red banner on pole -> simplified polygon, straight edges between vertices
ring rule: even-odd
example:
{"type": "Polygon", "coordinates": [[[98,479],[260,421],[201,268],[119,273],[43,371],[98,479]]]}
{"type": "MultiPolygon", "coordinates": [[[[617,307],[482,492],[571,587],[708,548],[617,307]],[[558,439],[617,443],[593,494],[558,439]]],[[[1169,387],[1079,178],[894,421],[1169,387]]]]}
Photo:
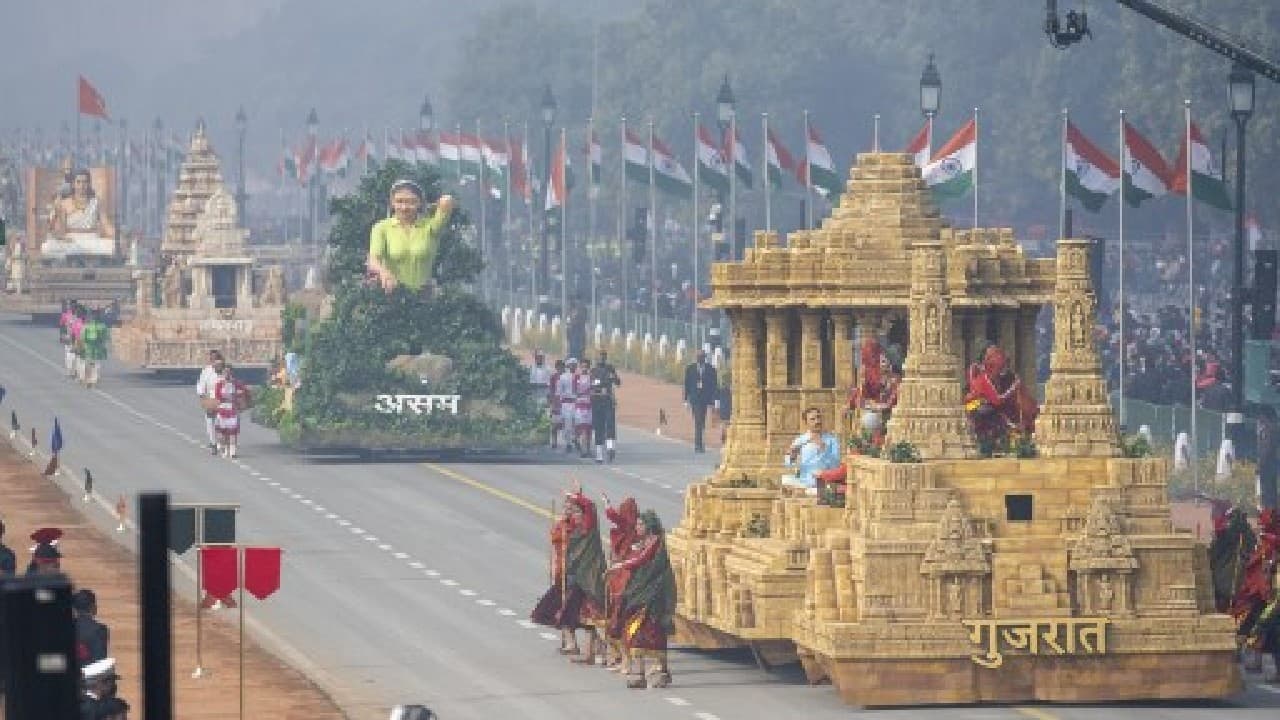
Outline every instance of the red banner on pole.
{"type": "Polygon", "coordinates": [[[100,92],[84,77],[80,76],[78,82],[78,109],[80,114],[98,117],[102,119],[108,119],[106,101],[100,92]]]}
{"type": "Polygon", "coordinates": [[[199,547],[200,554],[203,588],[209,596],[225,601],[238,588],[238,552],[236,547],[199,547]]]}
{"type": "Polygon", "coordinates": [[[260,600],[264,600],[280,588],[282,550],[277,547],[245,547],[244,589],[260,600]]]}

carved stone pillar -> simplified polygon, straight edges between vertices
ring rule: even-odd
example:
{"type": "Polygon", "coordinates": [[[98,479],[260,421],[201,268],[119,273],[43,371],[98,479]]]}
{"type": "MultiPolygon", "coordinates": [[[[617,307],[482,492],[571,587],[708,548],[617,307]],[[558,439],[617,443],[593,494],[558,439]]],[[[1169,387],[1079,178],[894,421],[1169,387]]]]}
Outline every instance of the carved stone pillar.
{"type": "Polygon", "coordinates": [[[765,399],[759,379],[761,374],[759,350],[764,342],[760,321],[762,313],[758,310],[730,309],[729,314],[733,346],[730,383],[734,418],[727,431],[725,447],[722,452],[722,462],[712,480],[713,484],[723,485],[744,475],[753,476],[764,462],[766,430],[765,399]]]}
{"type": "Polygon", "coordinates": [[[765,384],[767,388],[783,387],[787,386],[787,357],[788,353],[787,342],[787,316],[785,310],[777,309],[769,309],[764,311],[766,332],[766,351],[765,384]]]}
{"type": "Polygon", "coordinates": [[[835,310],[832,316],[834,327],[833,355],[835,364],[834,370],[835,386],[842,396],[848,394],[854,383],[853,315],[848,310],[835,310]]]}
{"type": "Polygon", "coordinates": [[[922,456],[928,458],[956,458],[973,455],[975,444],[964,413],[958,362],[952,351],[952,311],[945,281],[945,252],[937,237],[916,241],[911,248],[912,266],[910,312],[910,335],[898,403],[889,421],[886,444],[907,441],[917,446],[922,456]]]}
{"type": "Polygon", "coordinates": [[[997,344],[1004,352],[1016,370],[1018,363],[1022,356],[1018,349],[1017,338],[1018,332],[1017,311],[1012,309],[1002,309],[997,312],[997,344]]]}
{"type": "Polygon", "coordinates": [[[1088,456],[1115,456],[1118,451],[1117,434],[1093,338],[1093,330],[1096,319],[1096,298],[1091,282],[1088,259],[1089,240],[1063,239],[1058,242],[1057,277],[1054,295],[1054,346],[1050,356],[1050,375],[1045,392],[1045,402],[1037,422],[1036,441],[1039,450],[1045,457],[1088,456]]]}
{"type": "Polygon", "coordinates": [[[817,310],[807,309],[801,311],[801,366],[799,375],[800,385],[807,389],[816,389],[822,387],[822,364],[821,341],[822,313],[817,310]]]}
{"type": "Polygon", "coordinates": [[[1029,387],[1034,387],[1038,382],[1039,370],[1037,340],[1038,342],[1037,322],[1040,311],[1040,306],[1020,308],[1017,315],[1019,352],[1016,357],[1017,371],[1023,383],[1027,383],[1029,387]]]}

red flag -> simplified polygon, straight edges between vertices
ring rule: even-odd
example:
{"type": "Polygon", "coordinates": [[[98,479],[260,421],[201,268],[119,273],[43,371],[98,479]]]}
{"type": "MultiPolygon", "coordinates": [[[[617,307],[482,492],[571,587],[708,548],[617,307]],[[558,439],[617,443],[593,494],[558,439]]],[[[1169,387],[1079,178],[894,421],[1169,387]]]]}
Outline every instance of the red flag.
{"type": "Polygon", "coordinates": [[[108,115],[105,100],[100,92],[82,76],[80,76],[78,86],[78,106],[80,114],[94,116],[104,119],[108,119],[108,115]]]}
{"type": "Polygon", "coordinates": [[[238,587],[238,556],[237,549],[233,547],[212,546],[199,548],[203,588],[210,597],[226,600],[238,587]]]}
{"type": "Polygon", "coordinates": [[[243,550],[245,554],[244,589],[260,600],[264,600],[280,588],[281,572],[281,549],[277,547],[248,547],[243,550]]]}

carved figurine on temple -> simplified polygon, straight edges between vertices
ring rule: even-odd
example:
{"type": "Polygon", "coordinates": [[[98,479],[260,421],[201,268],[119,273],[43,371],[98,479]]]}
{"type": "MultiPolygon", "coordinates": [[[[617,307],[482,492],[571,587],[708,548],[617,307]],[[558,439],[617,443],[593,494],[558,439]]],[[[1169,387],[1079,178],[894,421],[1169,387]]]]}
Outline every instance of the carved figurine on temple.
{"type": "Polygon", "coordinates": [[[850,411],[855,413],[863,436],[870,439],[872,443],[878,446],[882,440],[889,417],[897,401],[898,388],[901,378],[895,367],[893,360],[877,339],[868,336],[863,342],[861,350],[862,371],[860,380],[851,393],[849,404],[850,411]]]}
{"type": "Polygon", "coordinates": [[[285,296],[283,270],[280,266],[274,265],[268,269],[260,299],[260,305],[279,305],[284,303],[285,296]]]}
{"type": "Polygon", "coordinates": [[[109,217],[99,206],[99,200],[92,186],[92,180],[88,169],[79,169],[73,173],[70,196],[58,197],[54,204],[51,217],[49,237],[41,251],[43,256],[64,257],[70,254],[113,254],[115,229],[109,217]]]}
{"type": "Polygon", "coordinates": [[[166,270],[163,277],[162,294],[164,307],[176,308],[181,307],[182,281],[182,276],[179,264],[175,258],[166,270]]]}
{"type": "Polygon", "coordinates": [[[965,399],[965,407],[981,450],[985,454],[1002,452],[1009,447],[1011,438],[1029,437],[1033,433],[1038,412],[1038,406],[1032,395],[1013,370],[1004,351],[997,346],[988,346],[981,362],[972,364],[968,371],[968,393],[965,399]]]}

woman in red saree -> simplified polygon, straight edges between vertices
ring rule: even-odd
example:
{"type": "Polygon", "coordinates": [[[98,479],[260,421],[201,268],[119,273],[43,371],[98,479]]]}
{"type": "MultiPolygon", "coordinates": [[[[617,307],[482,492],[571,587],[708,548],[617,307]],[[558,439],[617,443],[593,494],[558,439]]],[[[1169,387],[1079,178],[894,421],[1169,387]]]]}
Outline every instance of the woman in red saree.
{"type": "Polygon", "coordinates": [[[629,688],[666,687],[672,682],[667,655],[667,638],[674,630],[674,617],[676,606],[676,583],[665,544],[663,528],[655,512],[649,510],[642,514],[636,525],[636,536],[628,556],[611,568],[611,573],[625,573],[627,577],[618,605],[619,611],[611,616],[610,632],[621,639],[630,661],[627,675],[629,688]],[[645,658],[653,659],[656,663],[645,672],[645,658]]]}

